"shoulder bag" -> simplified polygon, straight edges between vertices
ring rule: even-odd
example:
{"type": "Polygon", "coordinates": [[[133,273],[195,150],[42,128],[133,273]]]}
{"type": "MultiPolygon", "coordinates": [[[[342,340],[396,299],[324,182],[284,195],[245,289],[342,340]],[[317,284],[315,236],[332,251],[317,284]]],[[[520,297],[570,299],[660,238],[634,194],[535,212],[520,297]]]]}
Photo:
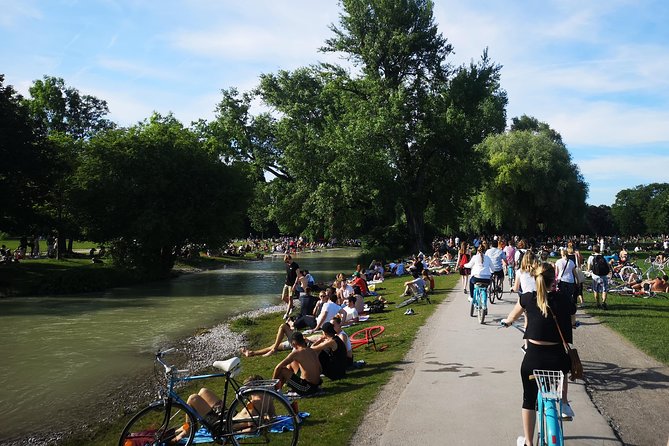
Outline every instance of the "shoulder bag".
{"type": "Polygon", "coordinates": [[[569,377],[570,380],[573,381],[577,379],[584,380],[584,372],[583,368],[577,349],[572,349],[569,345],[565,340],[560,328],[556,317],[551,308],[549,306],[549,310],[555,322],[557,329],[559,333],[565,349],[569,357],[571,365],[571,369],[569,377]]]}

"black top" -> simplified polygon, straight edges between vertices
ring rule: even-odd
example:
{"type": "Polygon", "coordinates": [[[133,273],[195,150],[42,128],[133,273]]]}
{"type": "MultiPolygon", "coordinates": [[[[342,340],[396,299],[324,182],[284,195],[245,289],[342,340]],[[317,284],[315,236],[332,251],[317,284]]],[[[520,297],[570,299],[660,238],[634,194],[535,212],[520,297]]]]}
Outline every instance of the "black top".
{"type": "MultiPolygon", "coordinates": [[[[540,341],[563,343],[561,339],[550,310],[545,318],[537,306],[536,292],[525,293],[520,296],[520,305],[526,310],[527,326],[524,337],[524,339],[532,339],[540,341]]],[[[548,304],[557,319],[566,342],[573,343],[571,317],[576,311],[575,305],[566,298],[555,292],[550,292],[548,295],[548,304]]]]}
{"type": "Polygon", "coordinates": [[[293,260],[290,264],[286,264],[286,280],[285,284],[291,286],[295,284],[297,277],[297,270],[299,269],[299,265],[294,261],[293,260]]]}
{"type": "Polygon", "coordinates": [[[326,351],[324,350],[320,352],[319,357],[324,375],[333,380],[343,378],[345,375],[347,360],[347,353],[346,346],[339,336],[335,336],[334,339],[337,345],[336,351],[326,351]]]}

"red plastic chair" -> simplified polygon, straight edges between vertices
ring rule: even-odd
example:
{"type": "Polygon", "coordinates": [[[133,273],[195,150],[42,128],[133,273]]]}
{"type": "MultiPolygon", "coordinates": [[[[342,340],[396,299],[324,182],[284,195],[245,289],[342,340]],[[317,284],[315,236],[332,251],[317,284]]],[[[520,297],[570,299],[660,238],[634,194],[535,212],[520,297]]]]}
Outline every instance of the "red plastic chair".
{"type": "Polygon", "coordinates": [[[375,338],[382,334],[386,328],[383,326],[372,326],[360,330],[352,334],[349,338],[351,342],[352,348],[353,350],[363,345],[367,345],[371,344],[374,348],[375,351],[378,351],[377,346],[375,342],[375,338]]]}

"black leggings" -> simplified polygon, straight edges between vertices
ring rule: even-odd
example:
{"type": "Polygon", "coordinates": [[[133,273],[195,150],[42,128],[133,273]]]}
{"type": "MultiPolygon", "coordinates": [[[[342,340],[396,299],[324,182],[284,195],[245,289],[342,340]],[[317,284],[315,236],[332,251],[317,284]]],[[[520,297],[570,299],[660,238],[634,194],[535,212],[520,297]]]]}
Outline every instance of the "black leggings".
{"type": "Polygon", "coordinates": [[[523,400],[522,409],[536,410],[538,388],[534,379],[529,379],[535,369],[540,370],[562,370],[565,375],[570,371],[570,360],[562,344],[552,345],[540,345],[534,344],[528,341],[526,353],[522,362],[520,370],[523,389],[523,400]]]}

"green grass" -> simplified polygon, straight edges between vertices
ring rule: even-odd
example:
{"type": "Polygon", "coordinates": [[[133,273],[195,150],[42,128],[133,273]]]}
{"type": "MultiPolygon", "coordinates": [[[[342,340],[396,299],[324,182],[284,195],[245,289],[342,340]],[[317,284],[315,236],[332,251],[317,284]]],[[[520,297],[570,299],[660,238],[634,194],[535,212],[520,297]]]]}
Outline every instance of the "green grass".
{"type": "Polygon", "coordinates": [[[669,365],[669,345],[667,341],[667,333],[669,333],[669,299],[657,298],[644,298],[611,294],[607,296],[608,310],[597,309],[594,304],[594,294],[585,291],[586,311],[596,317],[606,326],[618,332],[641,350],[664,364],[669,365]]]}
{"type": "MultiPolygon", "coordinates": [[[[96,249],[100,246],[94,242],[90,241],[78,241],[74,240],[73,243],[73,250],[89,250],[92,248],[96,248],[96,249]]],[[[8,238],[6,239],[0,239],[0,245],[4,244],[5,245],[13,250],[18,248],[19,242],[19,238],[8,238]]],[[[46,240],[40,240],[40,249],[42,252],[46,252],[47,248],[46,240]]],[[[28,248],[29,253],[30,248],[28,248]]]]}
{"type": "MultiPolygon", "coordinates": [[[[409,350],[419,329],[457,283],[459,275],[454,275],[436,277],[436,290],[432,297],[432,305],[421,303],[412,306],[417,314],[404,316],[405,308],[397,309],[393,303],[382,313],[372,314],[369,321],[346,329],[349,335],[362,328],[374,325],[384,325],[385,331],[377,340],[377,345],[386,347],[382,352],[362,347],[354,350],[354,360],[365,360],[366,365],[348,373],[346,378],[338,381],[324,380],[325,395],[299,400],[299,410],[308,412],[312,415],[306,419],[300,432],[300,444],[347,444],[353,434],[353,428],[363,421],[363,416],[384,384],[388,382],[409,350]]],[[[233,329],[247,332],[250,348],[264,347],[272,343],[278,326],[281,322],[280,314],[273,314],[253,320],[242,319],[233,324],[233,329]]],[[[116,422],[103,427],[92,437],[72,439],[65,444],[69,446],[84,445],[100,446],[114,444],[130,414],[116,422]]],[[[271,357],[242,358],[243,369],[240,379],[253,374],[258,374],[269,379],[275,366],[288,352],[280,352],[271,357]]],[[[388,279],[377,291],[390,302],[399,303],[399,295],[403,290],[403,279],[388,279]]],[[[185,396],[204,385],[221,394],[223,389],[223,379],[201,382],[180,392],[185,396]]]]}

